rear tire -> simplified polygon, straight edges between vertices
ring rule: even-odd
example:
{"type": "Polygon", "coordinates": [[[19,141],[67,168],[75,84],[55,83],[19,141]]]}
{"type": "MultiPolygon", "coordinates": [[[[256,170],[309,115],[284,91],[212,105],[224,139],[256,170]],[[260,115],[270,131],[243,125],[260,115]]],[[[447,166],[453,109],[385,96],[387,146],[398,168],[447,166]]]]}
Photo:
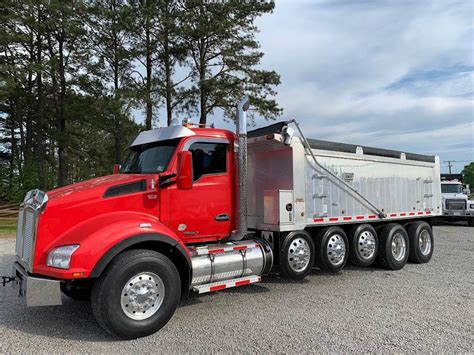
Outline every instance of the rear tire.
{"type": "Polygon", "coordinates": [[[349,261],[355,265],[363,267],[369,266],[376,260],[378,248],[378,239],[376,230],[369,224],[362,224],[353,227],[350,232],[349,237],[349,243],[350,247],[349,252],[349,261]]]}
{"type": "Polygon", "coordinates": [[[97,321],[106,331],[115,336],[124,339],[133,339],[153,334],[164,326],[173,315],[180,300],[181,290],[180,276],[174,264],[165,256],[157,252],[148,250],[130,250],[118,255],[111,263],[93,286],[91,302],[93,313],[97,321]]]}
{"type": "Polygon", "coordinates": [[[316,239],[316,246],[317,254],[316,263],[322,270],[334,273],[336,273],[343,269],[348,260],[349,250],[349,246],[348,239],[343,229],[339,227],[327,227],[329,228],[324,228],[318,232],[316,239]]]}
{"type": "Polygon", "coordinates": [[[393,223],[389,223],[380,230],[379,238],[378,259],[382,267],[391,270],[399,270],[403,268],[407,262],[409,254],[409,240],[408,235],[404,227],[399,224],[393,223]]]}
{"type": "Polygon", "coordinates": [[[423,221],[417,221],[410,224],[407,229],[409,239],[410,247],[409,260],[414,263],[427,263],[431,258],[433,253],[434,243],[433,233],[431,228],[429,224],[423,221]]]}
{"type": "Polygon", "coordinates": [[[300,280],[307,276],[310,273],[314,263],[315,255],[315,248],[313,239],[306,231],[296,231],[288,234],[283,241],[280,254],[280,271],[283,276],[295,280],[300,280]]]}

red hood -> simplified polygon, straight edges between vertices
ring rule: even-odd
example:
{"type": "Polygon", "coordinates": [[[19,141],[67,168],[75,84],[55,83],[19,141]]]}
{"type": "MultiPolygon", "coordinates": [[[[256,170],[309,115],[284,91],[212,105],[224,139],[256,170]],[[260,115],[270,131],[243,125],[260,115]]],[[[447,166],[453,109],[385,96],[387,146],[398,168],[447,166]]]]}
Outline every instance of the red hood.
{"type": "Polygon", "coordinates": [[[78,183],[55,189],[47,192],[49,201],[48,204],[58,202],[62,203],[67,201],[68,203],[94,199],[95,198],[102,197],[105,192],[109,187],[140,180],[147,179],[148,175],[138,174],[116,174],[112,175],[95,178],[78,183]]]}

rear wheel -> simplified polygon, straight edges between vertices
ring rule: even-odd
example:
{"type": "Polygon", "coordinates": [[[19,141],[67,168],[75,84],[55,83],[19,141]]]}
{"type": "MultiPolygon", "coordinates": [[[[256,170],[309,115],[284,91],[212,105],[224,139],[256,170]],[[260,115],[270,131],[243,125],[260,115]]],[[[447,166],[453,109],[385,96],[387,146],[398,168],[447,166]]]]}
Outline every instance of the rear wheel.
{"type": "Polygon", "coordinates": [[[433,253],[434,243],[433,233],[431,228],[429,224],[425,222],[421,221],[417,221],[410,224],[407,229],[409,240],[410,246],[409,261],[416,263],[427,263],[431,258],[433,253]]]}
{"type": "Polygon", "coordinates": [[[316,238],[316,248],[318,255],[316,259],[316,263],[322,270],[337,273],[344,267],[347,262],[349,252],[347,236],[342,228],[338,227],[330,227],[320,230],[316,238]]]}
{"type": "Polygon", "coordinates": [[[349,237],[350,251],[349,256],[349,260],[354,264],[358,266],[368,266],[372,264],[375,260],[377,256],[377,252],[378,242],[377,234],[374,228],[369,224],[362,224],[352,228],[349,237]]]}
{"type": "Polygon", "coordinates": [[[180,299],[181,291],[180,276],[174,264],[165,256],[154,251],[146,250],[131,250],[118,255],[112,262],[94,285],[92,292],[92,307],[95,318],[102,327],[111,334],[120,338],[132,339],[149,335],[159,330],[167,323],[174,313],[180,299]]]}
{"type": "Polygon", "coordinates": [[[283,241],[280,254],[280,270],[283,275],[291,279],[299,280],[302,279],[310,273],[314,263],[315,251],[314,243],[312,238],[306,231],[296,231],[288,234],[283,241]]]}
{"type": "Polygon", "coordinates": [[[409,242],[407,233],[403,226],[395,223],[390,223],[380,230],[379,238],[378,259],[380,263],[384,268],[392,270],[399,270],[403,268],[407,262],[409,254],[409,242]]]}

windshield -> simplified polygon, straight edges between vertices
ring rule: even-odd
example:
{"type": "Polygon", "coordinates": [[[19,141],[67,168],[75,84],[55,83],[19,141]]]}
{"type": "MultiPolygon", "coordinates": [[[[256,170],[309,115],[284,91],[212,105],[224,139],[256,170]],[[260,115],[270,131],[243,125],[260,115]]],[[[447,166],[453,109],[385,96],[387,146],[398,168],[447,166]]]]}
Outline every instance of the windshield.
{"type": "Polygon", "coordinates": [[[167,167],[179,141],[179,139],[172,139],[174,140],[169,140],[157,142],[131,147],[129,153],[122,166],[121,173],[140,173],[144,174],[149,173],[162,173],[167,167]]]}
{"type": "Polygon", "coordinates": [[[441,187],[442,193],[462,193],[462,186],[459,184],[441,184],[441,187]]]}

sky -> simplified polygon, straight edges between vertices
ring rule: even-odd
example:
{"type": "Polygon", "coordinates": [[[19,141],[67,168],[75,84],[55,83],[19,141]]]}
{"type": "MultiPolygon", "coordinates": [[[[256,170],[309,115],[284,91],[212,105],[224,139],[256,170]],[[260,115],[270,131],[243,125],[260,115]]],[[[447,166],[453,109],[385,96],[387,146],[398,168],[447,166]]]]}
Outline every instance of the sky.
{"type": "MultiPolygon", "coordinates": [[[[281,76],[282,83],[278,88],[277,100],[284,110],[281,119],[295,118],[301,125],[307,137],[440,156],[442,172],[447,172],[446,160],[456,160],[452,172],[458,173],[468,161],[474,161],[474,1],[426,0],[327,0],[277,0],[274,13],[265,15],[256,21],[260,32],[257,37],[265,54],[262,60],[262,68],[276,70],[281,76]]],[[[221,127],[225,126],[218,112],[210,121],[221,127]]],[[[258,118],[255,125],[262,126],[268,123],[258,118]]]]}

